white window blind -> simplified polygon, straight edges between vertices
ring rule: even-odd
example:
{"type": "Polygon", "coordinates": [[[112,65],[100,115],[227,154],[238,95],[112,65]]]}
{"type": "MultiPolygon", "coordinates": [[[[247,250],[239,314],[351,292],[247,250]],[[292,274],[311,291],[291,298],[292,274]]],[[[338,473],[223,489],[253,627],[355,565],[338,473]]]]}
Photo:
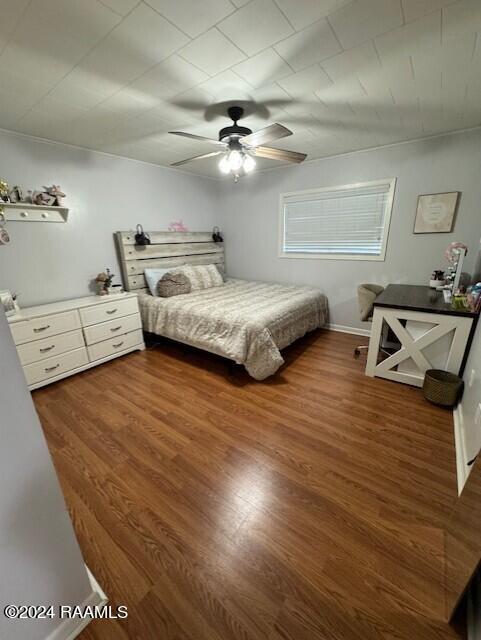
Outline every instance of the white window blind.
{"type": "Polygon", "coordinates": [[[281,198],[281,255],[289,257],[321,257],[384,260],[395,183],[395,179],[389,180],[285,194],[281,198]]]}

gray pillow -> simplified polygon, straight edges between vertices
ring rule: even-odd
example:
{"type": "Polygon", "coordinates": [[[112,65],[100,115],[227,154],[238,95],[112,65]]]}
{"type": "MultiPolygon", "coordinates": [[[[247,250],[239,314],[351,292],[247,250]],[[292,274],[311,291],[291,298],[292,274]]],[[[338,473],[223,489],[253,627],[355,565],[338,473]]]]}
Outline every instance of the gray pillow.
{"type": "Polygon", "coordinates": [[[187,294],[191,292],[191,283],[188,277],[182,272],[168,272],[157,282],[157,294],[161,297],[170,297],[183,294],[187,294]]]}
{"type": "Polygon", "coordinates": [[[224,284],[223,278],[215,264],[209,264],[207,265],[185,265],[179,268],[179,271],[187,276],[190,281],[192,291],[220,286],[224,284]]]}

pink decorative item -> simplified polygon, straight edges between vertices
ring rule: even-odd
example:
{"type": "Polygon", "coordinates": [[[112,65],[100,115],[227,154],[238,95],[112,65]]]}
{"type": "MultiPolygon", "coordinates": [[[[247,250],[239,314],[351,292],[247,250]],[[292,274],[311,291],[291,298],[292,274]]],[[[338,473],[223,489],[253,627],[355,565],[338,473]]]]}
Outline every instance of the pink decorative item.
{"type": "Polygon", "coordinates": [[[168,228],[169,231],[174,232],[187,232],[188,228],[184,225],[183,221],[179,220],[180,221],[175,221],[171,222],[168,228]]]}
{"type": "Polygon", "coordinates": [[[445,257],[449,263],[454,264],[459,258],[459,254],[457,250],[460,249],[465,249],[467,254],[468,248],[464,243],[460,242],[452,242],[447,248],[445,252],[445,257]]]}

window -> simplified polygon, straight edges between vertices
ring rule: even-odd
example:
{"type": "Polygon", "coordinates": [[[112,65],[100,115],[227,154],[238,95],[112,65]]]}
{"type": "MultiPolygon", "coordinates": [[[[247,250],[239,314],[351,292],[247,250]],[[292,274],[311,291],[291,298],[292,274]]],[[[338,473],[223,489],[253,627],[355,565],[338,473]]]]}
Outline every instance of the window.
{"type": "Polygon", "coordinates": [[[280,205],[280,257],[373,260],[384,260],[385,256],[396,179],[387,180],[282,194],[280,205]]]}

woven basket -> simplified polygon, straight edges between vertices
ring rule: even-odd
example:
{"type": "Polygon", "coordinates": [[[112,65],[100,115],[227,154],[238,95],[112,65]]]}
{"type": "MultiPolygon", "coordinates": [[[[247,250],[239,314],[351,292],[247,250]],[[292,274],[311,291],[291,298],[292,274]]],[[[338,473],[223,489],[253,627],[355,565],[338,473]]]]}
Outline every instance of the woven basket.
{"type": "Polygon", "coordinates": [[[423,387],[424,397],[429,401],[437,405],[447,407],[454,407],[458,401],[464,385],[463,380],[458,376],[452,373],[442,370],[433,369],[426,371],[423,387]]]}

